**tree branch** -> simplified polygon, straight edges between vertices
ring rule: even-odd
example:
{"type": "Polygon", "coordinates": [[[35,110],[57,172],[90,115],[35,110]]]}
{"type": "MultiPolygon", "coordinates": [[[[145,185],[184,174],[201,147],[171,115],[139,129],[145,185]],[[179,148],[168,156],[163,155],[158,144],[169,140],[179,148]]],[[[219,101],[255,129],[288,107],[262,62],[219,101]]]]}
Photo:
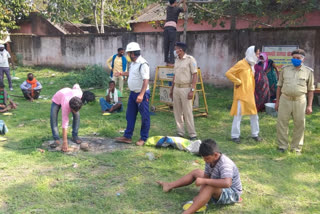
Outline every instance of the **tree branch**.
{"type": "MultiPolygon", "coordinates": [[[[211,11],[199,5],[200,4],[195,3],[194,5],[195,7],[204,11],[211,14],[220,16],[228,18],[232,18],[232,16],[218,13],[211,11]]],[[[273,26],[266,23],[261,22],[257,20],[251,20],[243,17],[235,16],[239,19],[251,22],[257,23],[265,26],[271,27],[273,26]]]]}

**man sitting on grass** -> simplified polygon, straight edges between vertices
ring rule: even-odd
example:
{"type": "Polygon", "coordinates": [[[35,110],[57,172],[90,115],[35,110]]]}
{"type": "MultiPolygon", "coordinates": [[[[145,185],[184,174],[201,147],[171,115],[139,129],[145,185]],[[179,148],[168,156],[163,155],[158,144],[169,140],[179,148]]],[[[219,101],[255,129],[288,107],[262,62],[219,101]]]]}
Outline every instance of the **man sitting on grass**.
{"type": "Polygon", "coordinates": [[[20,86],[20,87],[25,98],[30,101],[33,102],[34,99],[38,99],[41,91],[42,87],[41,83],[35,79],[32,73],[29,73],[27,76],[27,80],[23,82],[20,86]]]}
{"type": "Polygon", "coordinates": [[[176,188],[189,185],[195,182],[196,186],[200,186],[200,192],[193,200],[192,205],[183,213],[185,214],[194,213],[209,202],[211,199],[216,204],[232,204],[240,201],[240,196],[242,192],[242,186],[238,169],[232,160],[225,155],[219,152],[218,146],[214,140],[208,139],[202,142],[200,146],[199,153],[203,158],[205,162],[205,171],[198,169],[192,171],[183,177],[173,182],[164,182],[158,181],[156,182],[162,186],[164,192],[168,192],[173,189],[176,188]]]}
{"type": "Polygon", "coordinates": [[[0,113],[3,113],[8,111],[12,109],[16,109],[17,105],[11,100],[9,95],[5,89],[5,86],[3,82],[1,80],[0,83],[0,113]]]}
{"type": "Polygon", "coordinates": [[[115,111],[119,112],[123,110],[121,99],[122,95],[121,91],[116,89],[115,87],[115,83],[114,81],[110,81],[109,84],[109,89],[107,89],[106,94],[106,98],[100,98],[100,103],[101,109],[103,113],[111,113],[115,111]]]}

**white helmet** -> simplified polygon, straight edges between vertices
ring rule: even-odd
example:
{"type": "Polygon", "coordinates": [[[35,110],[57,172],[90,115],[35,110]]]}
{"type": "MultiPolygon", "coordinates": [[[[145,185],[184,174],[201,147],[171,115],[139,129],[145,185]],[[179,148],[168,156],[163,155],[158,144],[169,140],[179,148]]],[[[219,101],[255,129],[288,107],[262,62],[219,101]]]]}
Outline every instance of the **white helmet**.
{"type": "Polygon", "coordinates": [[[126,52],[139,51],[141,50],[139,44],[135,42],[132,42],[128,44],[126,48],[126,52]]]}

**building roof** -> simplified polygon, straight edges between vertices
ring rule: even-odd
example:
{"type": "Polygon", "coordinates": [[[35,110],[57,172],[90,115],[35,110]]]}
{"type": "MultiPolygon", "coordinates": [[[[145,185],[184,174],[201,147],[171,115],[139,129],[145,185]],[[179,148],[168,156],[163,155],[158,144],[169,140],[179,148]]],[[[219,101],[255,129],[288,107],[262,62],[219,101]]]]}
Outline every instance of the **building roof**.
{"type": "Polygon", "coordinates": [[[142,15],[139,16],[128,22],[131,23],[136,23],[147,22],[158,21],[162,21],[166,19],[166,10],[165,12],[166,7],[165,5],[161,5],[157,3],[156,3],[149,6],[142,11],[142,15]]]}

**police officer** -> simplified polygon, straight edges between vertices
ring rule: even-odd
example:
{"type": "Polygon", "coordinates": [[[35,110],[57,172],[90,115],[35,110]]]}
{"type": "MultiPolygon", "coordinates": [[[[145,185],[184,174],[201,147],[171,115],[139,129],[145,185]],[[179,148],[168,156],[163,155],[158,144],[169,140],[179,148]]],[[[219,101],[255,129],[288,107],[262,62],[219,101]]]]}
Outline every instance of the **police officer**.
{"type": "Polygon", "coordinates": [[[174,53],[177,58],[175,62],[174,69],[174,73],[173,84],[170,93],[170,97],[173,98],[173,107],[175,119],[177,127],[177,132],[178,136],[183,137],[185,133],[184,126],[184,122],[186,123],[187,129],[191,140],[195,140],[197,137],[194,124],[192,101],[193,95],[196,87],[197,79],[197,64],[195,59],[191,56],[185,53],[187,47],[185,43],[177,42],[175,46],[175,50],[174,53]]]}
{"type": "Polygon", "coordinates": [[[292,65],[288,65],[283,67],[279,77],[277,92],[277,101],[275,107],[278,112],[277,130],[278,146],[278,150],[281,152],[285,152],[288,148],[288,130],[289,121],[292,115],[294,123],[294,127],[291,148],[292,152],[300,153],[303,145],[305,124],[305,114],[312,114],[313,91],[315,90],[314,83],[314,75],[312,69],[302,64],[305,58],[305,51],[301,49],[297,49],[292,52],[292,65]],[[306,100],[306,93],[308,98],[306,100]]]}

